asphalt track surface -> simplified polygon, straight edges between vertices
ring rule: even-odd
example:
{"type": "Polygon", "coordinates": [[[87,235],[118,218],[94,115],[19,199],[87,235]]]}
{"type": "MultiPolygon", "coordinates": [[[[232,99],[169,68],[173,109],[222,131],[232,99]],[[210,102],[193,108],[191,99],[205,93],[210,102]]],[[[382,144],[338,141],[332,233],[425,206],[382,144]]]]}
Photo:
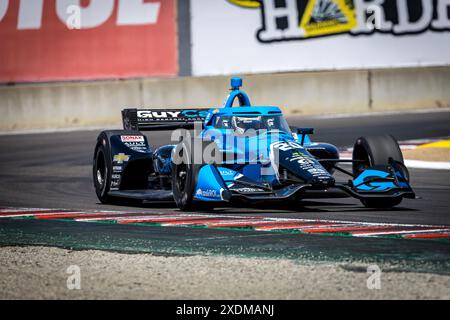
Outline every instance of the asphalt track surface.
{"type": "MultiPolygon", "coordinates": [[[[329,259],[342,260],[356,255],[363,259],[409,260],[411,263],[433,261],[440,265],[439,272],[449,273],[450,243],[446,242],[394,239],[350,238],[346,237],[265,233],[253,231],[218,230],[170,227],[145,227],[140,226],[78,223],[64,221],[2,220],[0,222],[0,245],[40,244],[76,248],[93,248],[109,250],[174,254],[219,253],[282,257],[320,256],[329,259]]],[[[74,132],[0,136],[0,147],[2,158],[0,162],[0,207],[53,208],[76,210],[111,210],[158,213],[172,213],[177,211],[173,204],[147,204],[131,207],[99,204],[92,185],[91,169],[94,145],[99,131],[74,132]]],[[[379,223],[422,224],[450,226],[450,171],[410,169],[412,184],[419,199],[403,201],[399,207],[393,210],[376,210],[366,209],[355,199],[334,199],[302,202],[297,208],[286,207],[281,204],[251,207],[231,208],[226,207],[216,210],[214,214],[286,218],[322,219],[379,223]]],[[[358,136],[384,132],[392,134],[399,140],[419,139],[450,136],[450,112],[444,112],[379,115],[330,119],[292,117],[288,119],[290,125],[317,128],[313,140],[329,142],[341,147],[351,146],[358,136]]],[[[153,147],[170,143],[168,132],[153,132],[147,134],[153,147]]]]}

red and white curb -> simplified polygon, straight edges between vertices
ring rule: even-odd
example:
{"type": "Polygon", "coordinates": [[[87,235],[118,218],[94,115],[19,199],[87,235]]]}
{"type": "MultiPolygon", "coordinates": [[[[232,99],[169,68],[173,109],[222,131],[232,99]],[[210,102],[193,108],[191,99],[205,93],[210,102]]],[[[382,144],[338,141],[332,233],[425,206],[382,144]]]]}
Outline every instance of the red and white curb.
{"type": "MultiPolygon", "coordinates": [[[[409,168],[423,169],[446,170],[450,170],[450,162],[413,160],[405,159],[405,165],[409,168]]],[[[438,142],[445,138],[441,138],[439,139],[420,139],[404,141],[399,142],[400,147],[402,151],[412,150],[423,145],[438,142]]],[[[351,146],[340,151],[340,155],[341,159],[350,160],[352,159],[352,155],[353,149],[351,146]]]]}
{"type": "Polygon", "coordinates": [[[69,210],[47,209],[15,208],[2,208],[0,212],[0,220],[8,218],[32,218],[41,220],[54,219],[59,220],[63,219],[78,222],[109,222],[123,225],[134,224],[145,225],[198,227],[226,229],[248,229],[258,231],[268,231],[277,232],[288,231],[306,234],[327,234],[344,235],[358,237],[398,237],[408,239],[450,239],[450,226],[410,224],[376,223],[332,220],[264,217],[244,216],[229,216],[206,214],[162,213],[107,211],[69,210]]]}

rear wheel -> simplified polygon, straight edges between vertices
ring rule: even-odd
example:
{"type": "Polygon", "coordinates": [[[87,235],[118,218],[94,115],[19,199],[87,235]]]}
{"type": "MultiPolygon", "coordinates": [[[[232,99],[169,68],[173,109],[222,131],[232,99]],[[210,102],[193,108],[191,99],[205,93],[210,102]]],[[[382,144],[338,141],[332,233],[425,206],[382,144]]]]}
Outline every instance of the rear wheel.
{"type": "Polygon", "coordinates": [[[108,195],[110,188],[112,172],[112,162],[108,152],[107,148],[103,143],[99,143],[95,148],[93,170],[93,178],[96,194],[101,203],[111,203],[114,199],[108,195]]]}
{"type": "Polygon", "coordinates": [[[126,205],[136,205],[142,203],[142,200],[113,197],[109,195],[113,171],[112,173],[113,164],[111,154],[110,135],[122,133],[119,131],[104,131],[99,135],[98,140],[94,153],[93,172],[93,181],[96,194],[101,203],[105,204],[126,205]]]}
{"type": "MultiPolygon", "coordinates": [[[[360,160],[357,162],[353,163],[353,173],[355,177],[362,173],[366,168],[377,166],[386,166],[390,164],[389,159],[395,160],[403,165],[404,159],[400,148],[395,138],[390,135],[379,135],[377,136],[367,136],[358,138],[354,146],[353,153],[353,160],[360,160]]],[[[363,205],[370,208],[391,208],[401,203],[403,197],[393,198],[372,198],[360,199],[363,205]]],[[[404,171],[405,175],[408,179],[406,170],[404,171]]]]}

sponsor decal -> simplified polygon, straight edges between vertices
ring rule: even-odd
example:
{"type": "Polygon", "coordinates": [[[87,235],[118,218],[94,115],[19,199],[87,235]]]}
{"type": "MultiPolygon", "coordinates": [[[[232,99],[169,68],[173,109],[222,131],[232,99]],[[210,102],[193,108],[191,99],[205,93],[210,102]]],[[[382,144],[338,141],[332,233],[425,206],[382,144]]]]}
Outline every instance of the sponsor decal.
{"type": "Polygon", "coordinates": [[[293,162],[295,162],[300,165],[300,168],[308,172],[313,176],[321,178],[329,178],[329,173],[314,159],[307,155],[300,152],[295,152],[292,154],[292,158],[288,161],[293,162]]]}
{"type": "Polygon", "coordinates": [[[299,143],[291,141],[281,141],[273,144],[273,147],[282,151],[287,151],[297,149],[303,149],[303,146],[299,143]]]}
{"type": "Polygon", "coordinates": [[[309,1],[306,7],[300,23],[299,27],[303,29],[305,37],[319,36],[350,31],[356,24],[355,14],[353,8],[349,6],[350,1],[340,0],[333,1],[331,0],[316,0],[314,1],[309,1]]]}
{"type": "Polygon", "coordinates": [[[113,166],[113,172],[116,173],[121,173],[123,171],[123,167],[121,166],[113,166]]]}
{"type": "MultiPolygon", "coordinates": [[[[119,181],[115,180],[112,180],[111,183],[111,189],[115,188],[118,188],[120,184],[119,181]]],[[[114,189],[116,190],[118,189],[114,189]]]]}
{"type": "Polygon", "coordinates": [[[358,177],[354,179],[352,183],[358,190],[367,191],[386,191],[393,188],[397,188],[397,183],[390,181],[382,181],[383,178],[392,178],[393,176],[391,173],[378,170],[368,169],[361,173],[358,177]],[[377,179],[378,181],[369,182],[374,179],[377,179]]]}
{"type": "Polygon", "coordinates": [[[264,190],[259,188],[247,187],[242,187],[240,188],[234,188],[231,190],[236,191],[242,193],[251,193],[260,192],[264,192],[264,190]]]}
{"type": "Polygon", "coordinates": [[[225,168],[218,168],[220,173],[223,176],[228,176],[226,177],[233,176],[238,173],[237,172],[233,170],[225,168]]]}
{"type": "Polygon", "coordinates": [[[124,162],[128,162],[130,157],[130,156],[123,153],[118,153],[120,154],[114,155],[113,160],[115,162],[119,164],[123,164],[124,162]]]}
{"type": "Polygon", "coordinates": [[[206,110],[187,109],[185,110],[169,110],[163,111],[143,110],[139,110],[137,113],[138,119],[142,121],[148,120],[155,121],[181,121],[185,120],[194,121],[198,120],[199,121],[203,121],[205,117],[209,114],[206,110]]]}
{"type": "Polygon", "coordinates": [[[177,51],[176,0],[92,0],[88,1],[84,0],[0,0],[0,38],[3,44],[0,53],[0,82],[42,81],[114,78],[153,76],[174,76],[178,73],[177,51]]]}
{"type": "Polygon", "coordinates": [[[132,150],[137,152],[141,152],[144,153],[149,151],[145,143],[125,143],[126,146],[132,150]]]}
{"type": "Polygon", "coordinates": [[[217,198],[219,197],[216,190],[210,189],[202,190],[204,189],[198,189],[196,192],[196,196],[202,197],[213,198],[217,198]]]}
{"type": "Polygon", "coordinates": [[[292,156],[289,160],[291,162],[296,162],[300,164],[306,165],[310,164],[311,165],[316,163],[316,161],[310,157],[300,152],[294,152],[293,151],[292,156]]]}
{"type": "Polygon", "coordinates": [[[124,142],[143,142],[145,141],[144,136],[134,135],[129,135],[125,136],[121,136],[121,141],[124,142]]]}
{"type": "Polygon", "coordinates": [[[376,33],[386,33],[398,36],[422,33],[428,31],[440,32],[445,31],[450,31],[450,2],[446,0],[374,0],[370,1],[364,0],[223,0],[239,7],[261,11],[261,24],[256,33],[257,40],[262,43],[267,43],[278,41],[303,40],[318,37],[331,36],[339,34],[346,34],[354,36],[365,35],[376,33]]]}
{"type": "Polygon", "coordinates": [[[138,111],[138,118],[142,118],[144,119],[149,118],[158,119],[165,118],[163,119],[170,118],[178,118],[181,112],[177,111],[170,112],[162,111],[156,111],[147,110],[143,111],[138,111]]]}
{"type": "Polygon", "coordinates": [[[282,156],[291,163],[295,163],[299,165],[300,169],[309,173],[314,177],[321,179],[329,179],[330,175],[322,166],[319,162],[315,160],[312,156],[307,153],[301,144],[296,142],[289,141],[287,142],[276,142],[272,144],[274,152],[280,151],[284,152],[291,151],[291,152],[287,154],[282,156]]]}
{"type": "Polygon", "coordinates": [[[137,152],[143,152],[141,153],[149,152],[149,150],[148,146],[145,141],[144,136],[121,136],[121,139],[124,145],[130,149],[137,152]]]}

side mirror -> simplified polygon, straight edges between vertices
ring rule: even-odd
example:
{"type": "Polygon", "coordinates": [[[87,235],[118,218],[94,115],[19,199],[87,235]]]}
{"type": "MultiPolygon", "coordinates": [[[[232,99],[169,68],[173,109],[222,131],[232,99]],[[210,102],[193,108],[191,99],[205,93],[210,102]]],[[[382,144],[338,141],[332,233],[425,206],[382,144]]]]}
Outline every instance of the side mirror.
{"type": "Polygon", "coordinates": [[[314,132],[314,128],[297,128],[297,130],[296,130],[298,135],[301,135],[301,145],[303,145],[305,140],[306,135],[313,134],[314,132]]]}
{"type": "Polygon", "coordinates": [[[297,134],[305,135],[308,134],[313,134],[314,132],[314,128],[297,128],[297,134]]]}

